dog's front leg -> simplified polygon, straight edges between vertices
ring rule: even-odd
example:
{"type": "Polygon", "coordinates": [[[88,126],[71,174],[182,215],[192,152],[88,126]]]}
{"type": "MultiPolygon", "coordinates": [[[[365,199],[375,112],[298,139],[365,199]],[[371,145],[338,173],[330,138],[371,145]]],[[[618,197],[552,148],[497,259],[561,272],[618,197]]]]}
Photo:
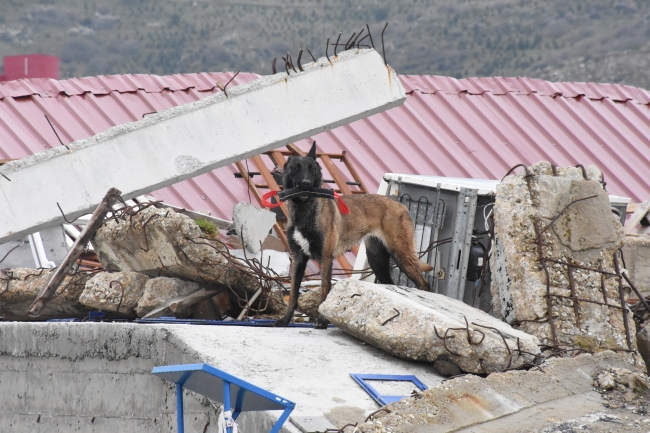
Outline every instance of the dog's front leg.
{"type": "Polygon", "coordinates": [[[292,272],[291,285],[290,300],[285,315],[274,323],[274,326],[287,326],[291,320],[294,312],[297,306],[299,290],[309,258],[303,253],[295,253],[292,265],[292,272]]]}
{"type": "MultiPolygon", "coordinates": [[[[333,261],[331,254],[324,254],[322,259],[320,263],[321,271],[321,303],[324,302],[331,288],[332,271],[333,261]]],[[[326,329],[329,323],[329,321],[324,318],[319,314],[315,322],[314,329],[326,329]]]]}

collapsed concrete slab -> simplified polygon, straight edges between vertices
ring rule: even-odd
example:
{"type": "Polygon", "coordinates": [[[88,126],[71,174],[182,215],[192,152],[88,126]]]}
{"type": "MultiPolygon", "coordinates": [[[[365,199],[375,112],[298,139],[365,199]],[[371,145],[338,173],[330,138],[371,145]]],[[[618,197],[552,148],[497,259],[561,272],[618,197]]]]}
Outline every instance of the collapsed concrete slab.
{"type": "Polygon", "coordinates": [[[579,348],[587,350],[627,350],[630,336],[625,325],[614,254],[623,245],[623,229],[617,216],[611,212],[608,197],[601,184],[602,175],[596,167],[590,166],[583,172],[580,168],[554,169],[549,162],[541,162],[530,167],[524,172],[508,176],[498,185],[494,213],[495,240],[490,265],[493,276],[491,287],[495,315],[509,323],[516,324],[519,329],[535,335],[546,345],[564,348],[579,348]]]}
{"type": "Polygon", "coordinates": [[[626,269],[630,278],[635,286],[641,293],[645,297],[650,296],[650,236],[644,235],[626,234],[623,249],[626,269]]]}
{"type": "MultiPolygon", "coordinates": [[[[375,414],[371,420],[358,426],[358,431],[363,433],[448,432],[484,433],[493,432],[526,432],[579,431],[560,429],[544,429],[559,421],[564,421],[586,415],[611,413],[614,419],[605,419],[603,430],[583,429],[590,431],[611,431],[615,421],[631,413],[626,409],[616,412],[609,410],[608,405],[594,389],[599,376],[604,372],[614,371],[618,373],[613,381],[636,380],[644,384],[648,381],[633,371],[634,367],[626,362],[625,358],[611,352],[604,352],[596,356],[584,354],[574,358],[559,358],[549,359],[534,371],[515,371],[491,374],[486,379],[471,375],[450,380],[436,387],[386,406],[375,414]]],[[[648,392],[640,385],[630,392],[647,400],[648,392]]],[[[618,428],[614,431],[638,431],[618,428]]],[[[638,422],[647,415],[639,414],[638,422]]]]}
{"type": "Polygon", "coordinates": [[[86,282],[86,286],[79,298],[79,302],[87,307],[109,312],[115,312],[127,314],[132,314],[144,292],[145,285],[150,278],[143,274],[135,272],[100,272],[86,282]]]}
{"type": "Polygon", "coordinates": [[[469,306],[460,301],[441,295],[410,288],[376,284],[355,280],[343,280],[336,283],[319,309],[320,313],[334,324],[357,338],[404,359],[433,362],[440,358],[451,361],[467,372],[480,373],[489,373],[532,363],[539,351],[537,338],[515,329],[482,311],[469,306]]]}
{"type": "MultiPolygon", "coordinates": [[[[0,323],[0,381],[11,385],[1,394],[0,431],[26,431],[38,433],[85,431],[100,433],[176,432],[175,388],[149,373],[154,366],[204,362],[297,403],[292,417],[327,417],[338,428],[364,419],[377,409],[377,404],[349,375],[356,372],[415,375],[430,388],[443,380],[425,364],[400,360],[357,340],[338,329],[317,330],[302,328],[269,328],[175,325],[140,325],[124,323],[0,323]]],[[[217,433],[216,418],[219,412],[208,400],[189,392],[185,394],[185,431],[189,433],[217,433]]],[[[237,420],[240,432],[268,432],[281,412],[244,412],[237,420]]],[[[280,433],[301,433],[288,420],[280,433]]]]}
{"type": "MultiPolygon", "coordinates": [[[[194,221],[190,218],[172,210],[149,207],[128,218],[117,220],[108,220],[97,232],[91,242],[103,266],[110,271],[131,271],[143,273],[153,277],[163,276],[193,281],[208,289],[227,290],[231,295],[247,299],[251,297],[259,290],[260,284],[259,280],[249,272],[243,262],[232,256],[222,243],[205,237],[194,221]]],[[[267,311],[271,313],[280,312],[286,308],[280,298],[270,296],[267,311]]]]}
{"type": "Polygon", "coordinates": [[[96,207],[108,189],[114,187],[122,191],[124,199],[128,199],[207,172],[220,167],[400,105],[405,101],[405,93],[398,77],[377,52],[371,49],[345,51],[329,61],[323,58],[303,66],[304,72],[267,76],[195,102],[152,115],[138,121],[114,127],[95,136],[12,162],[0,167],[3,194],[0,198],[0,243],[21,238],[30,233],[63,222],[57,201],[70,219],[90,212],[96,207]],[[45,183],[34,179],[48,179],[45,183]]]}
{"type": "MultiPolygon", "coordinates": [[[[52,275],[55,270],[43,269],[16,268],[0,270],[0,314],[9,319],[13,318],[18,319],[27,317],[30,306],[52,275]]],[[[45,318],[53,316],[66,316],[84,314],[88,314],[89,308],[79,303],[79,298],[85,287],[86,281],[91,278],[91,274],[80,273],[72,276],[67,276],[57,290],[55,295],[42,311],[41,316],[45,318]]]]}

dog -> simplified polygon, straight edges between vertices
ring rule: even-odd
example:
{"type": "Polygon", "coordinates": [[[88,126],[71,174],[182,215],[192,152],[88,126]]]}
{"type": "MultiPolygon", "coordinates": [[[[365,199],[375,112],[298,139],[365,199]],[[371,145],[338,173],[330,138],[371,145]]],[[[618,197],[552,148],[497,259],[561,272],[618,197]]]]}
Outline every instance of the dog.
{"type": "MultiPolygon", "coordinates": [[[[433,267],[419,260],[415,247],[414,228],[408,209],[404,205],[385,196],[374,194],[346,195],[341,197],[350,212],[346,215],[342,215],[335,200],[310,196],[308,190],[322,187],[322,170],[316,159],[316,144],[315,140],[307,156],[290,156],[284,166],[283,183],[285,191],[296,187],[306,190],[304,194],[295,195],[286,201],[288,212],[287,239],[292,257],[290,301],[285,315],[275,322],[275,326],[288,326],[296,308],[299,290],[306,266],[311,258],[320,265],[321,285],[321,303],[325,300],[331,288],[332,266],[334,258],[353,248],[365,240],[368,262],[380,284],[394,284],[390,274],[390,257],[420,290],[429,290],[429,286],[421,273],[431,271],[433,267]]],[[[321,330],[327,327],[329,321],[319,316],[314,327],[321,330]]]]}

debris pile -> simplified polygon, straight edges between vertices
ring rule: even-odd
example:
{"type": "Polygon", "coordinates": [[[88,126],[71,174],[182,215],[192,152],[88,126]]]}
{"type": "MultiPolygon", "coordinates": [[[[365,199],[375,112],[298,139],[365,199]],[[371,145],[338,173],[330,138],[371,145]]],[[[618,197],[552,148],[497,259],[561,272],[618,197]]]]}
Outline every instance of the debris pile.
{"type": "MultiPolygon", "coordinates": [[[[256,237],[257,250],[253,258],[244,250],[237,250],[226,234],[202,221],[196,222],[188,216],[165,207],[156,207],[156,203],[146,203],[120,209],[109,213],[91,241],[105,272],[82,272],[78,263],[71,267],[70,273],[39,313],[40,318],[63,318],[87,315],[90,310],[98,310],[124,317],[152,317],[167,316],[221,319],[228,313],[240,320],[249,315],[274,317],[286,309],[281,290],[287,279],[289,260],[287,253],[273,251],[273,260],[267,259],[268,253],[261,248],[262,242],[256,237]]],[[[0,314],[6,318],[27,318],[30,307],[53,275],[54,270],[5,269],[0,272],[0,314]]],[[[244,222],[239,227],[245,234],[248,223],[244,222]]],[[[257,235],[268,234],[268,229],[262,229],[257,235]]]]}
{"type": "Polygon", "coordinates": [[[285,305],[278,290],[282,278],[255,258],[249,259],[243,254],[244,258],[235,257],[226,243],[220,238],[218,232],[211,235],[203,231],[191,218],[169,209],[148,207],[127,218],[109,219],[97,232],[92,242],[100,260],[107,270],[123,272],[136,272],[154,277],[174,278],[198,284],[183,290],[170,290],[162,285],[151,285],[147,293],[147,299],[138,310],[142,314],[147,309],[152,310],[175,297],[169,297],[174,291],[176,296],[188,295],[201,288],[214,291],[214,295],[223,291],[228,293],[233,304],[243,309],[251,306],[248,301],[256,295],[259,299],[256,309],[269,315],[284,311],[285,305]],[[158,305],[151,301],[155,298],[159,300],[158,305]]]}
{"type": "Polygon", "coordinates": [[[150,277],[136,272],[118,272],[114,273],[102,272],[97,274],[87,281],[84,290],[79,298],[79,302],[87,307],[109,312],[132,314],[144,292],[146,282],[150,277]]]}
{"type": "Polygon", "coordinates": [[[419,431],[418,426],[426,425],[426,431],[446,432],[472,426],[479,432],[500,431],[513,431],[513,425],[520,432],[564,431],[543,429],[563,418],[568,419],[596,414],[604,415],[593,417],[591,423],[600,423],[608,428],[601,430],[584,429],[591,431],[613,431],[611,421],[627,418],[627,413],[611,413],[610,409],[622,408],[626,411],[640,414],[639,420],[646,417],[648,377],[629,370],[626,359],[619,354],[607,351],[594,355],[585,354],[572,358],[551,358],[530,371],[513,371],[492,374],[485,378],[472,375],[461,376],[444,382],[438,386],[387,405],[368,417],[364,423],[354,427],[360,433],[379,433],[419,431]],[[537,406],[552,410],[552,417],[540,410],[543,416],[538,420],[533,413],[525,414],[526,410],[537,406]],[[601,402],[594,396],[593,387],[599,390],[605,399],[601,402]],[[633,400],[618,399],[622,395],[633,400]]]}
{"type": "MultiPolygon", "coordinates": [[[[29,307],[55,271],[51,269],[37,269],[15,268],[0,270],[0,294],[2,302],[0,302],[0,314],[7,320],[19,320],[28,318],[29,307]]],[[[41,312],[42,317],[67,317],[88,314],[89,308],[80,303],[79,299],[85,288],[86,283],[92,275],[85,273],[78,274],[66,277],[56,291],[55,295],[41,312]]]]}
{"type": "Polygon", "coordinates": [[[514,329],[509,325],[460,301],[441,295],[409,288],[385,285],[378,285],[356,280],[341,280],[334,287],[318,311],[329,321],[357,338],[404,359],[433,362],[440,359],[452,362],[466,372],[485,374],[533,364],[540,352],[536,337],[514,329]]]}
{"type": "Polygon", "coordinates": [[[631,280],[639,291],[644,297],[650,297],[650,236],[644,235],[626,234],[623,250],[625,263],[625,267],[631,280]]]}
{"type": "MultiPolygon", "coordinates": [[[[605,399],[612,401],[608,406],[612,408],[619,403],[615,400],[621,400],[629,402],[634,401],[640,401],[639,397],[643,394],[648,394],[650,383],[648,376],[634,372],[624,368],[606,367],[595,375],[594,380],[594,387],[599,389],[605,399]]],[[[646,399],[645,404],[649,403],[646,399]]]]}
{"type": "Polygon", "coordinates": [[[519,173],[507,176],[498,186],[494,211],[495,241],[490,264],[493,274],[492,286],[494,313],[503,320],[522,330],[537,336],[545,346],[553,350],[569,352],[611,350],[632,353],[637,349],[630,328],[632,321],[624,305],[628,294],[619,251],[623,244],[623,230],[618,217],[611,212],[607,193],[603,187],[601,172],[595,167],[558,168],[547,162],[540,162],[519,173]]]}

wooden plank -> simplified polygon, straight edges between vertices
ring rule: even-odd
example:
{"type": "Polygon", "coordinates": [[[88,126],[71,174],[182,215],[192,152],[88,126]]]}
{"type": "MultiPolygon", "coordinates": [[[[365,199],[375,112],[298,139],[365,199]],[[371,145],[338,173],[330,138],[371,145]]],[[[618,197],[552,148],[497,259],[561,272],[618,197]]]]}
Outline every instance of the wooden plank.
{"type": "Polygon", "coordinates": [[[304,152],[293,143],[291,143],[287,145],[287,148],[294,152],[296,154],[300,156],[305,156],[308,154],[304,152]]]}
{"type": "Polygon", "coordinates": [[[340,190],[344,194],[353,194],[350,188],[347,184],[345,178],[339,169],[335,165],[331,158],[326,154],[321,154],[320,157],[328,171],[333,178],[340,190]]]}
{"type": "Polygon", "coordinates": [[[86,225],[59,267],[55,271],[50,279],[34,301],[29,310],[29,314],[37,316],[47,302],[55,293],[58,288],[68,274],[74,264],[84,252],[85,247],[96,232],[101,227],[108,212],[112,210],[112,206],[120,195],[121,191],[115,188],[110,188],[94,212],[87,225],[86,225]]]}
{"type": "MultiPolygon", "coordinates": [[[[343,154],[341,160],[345,165],[355,181],[359,183],[359,192],[364,193],[368,193],[368,192],[360,177],[358,173],[349,160],[346,155],[346,151],[343,151],[343,154]]],[[[332,158],[335,156],[331,156],[332,158]]]]}
{"type": "Polygon", "coordinates": [[[636,206],[635,210],[625,223],[624,230],[626,234],[630,234],[637,233],[638,231],[637,227],[643,218],[647,215],[650,210],[650,201],[644,201],[636,206]]]}

